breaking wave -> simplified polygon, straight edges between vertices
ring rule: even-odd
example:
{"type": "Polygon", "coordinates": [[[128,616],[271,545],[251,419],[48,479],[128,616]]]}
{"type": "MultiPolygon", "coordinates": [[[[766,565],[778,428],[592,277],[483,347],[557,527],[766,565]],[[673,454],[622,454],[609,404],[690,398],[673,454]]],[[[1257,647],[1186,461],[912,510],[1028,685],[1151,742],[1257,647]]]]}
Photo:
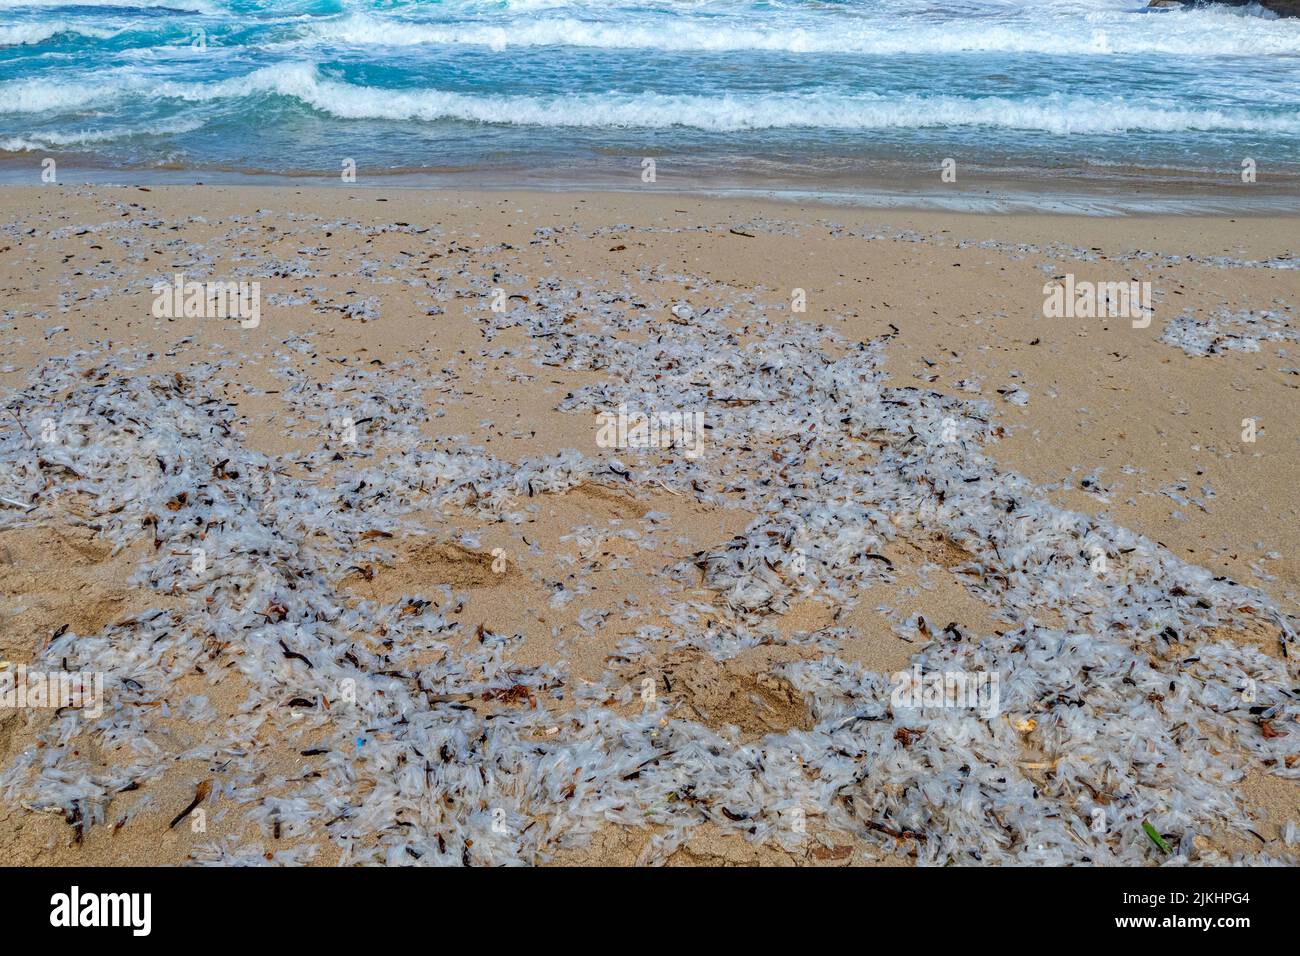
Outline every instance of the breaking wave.
{"type": "Polygon", "coordinates": [[[459,121],[517,126],[594,128],[688,128],[716,132],[773,129],[818,129],[849,130],[983,127],[1059,134],[1111,134],[1135,131],[1170,133],[1197,131],[1300,133],[1300,114],[1271,115],[1241,110],[1196,109],[1129,101],[1121,97],[1050,94],[1018,97],[966,97],[951,95],[849,93],[830,90],[716,95],[609,92],[541,96],[462,93],[432,89],[398,90],[354,85],[322,77],[311,64],[281,64],[213,83],[161,82],[139,75],[59,86],[29,80],[0,84],[0,113],[24,113],[87,109],[125,99],[204,101],[280,95],[335,118],[431,121],[459,121]]]}
{"type": "Polygon", "coordinates": [[[606,49],[639,49],[685,52],[776,51],[780,52],[875,55],[913,55],[979,53],[1074,55],[1135,55],[1150,54],[1204,56],[1300,54],[1300,23],[1279,22],[1262,31],[1259,19],[1218,12],[1198,12],[1185,18],[1178,30],[1154,17],[1143,23],[1131,17],[1081,21],[1067,25],[1054,22],[972,22],[955,30],[951,22],[906,18],[890,21],[819,17],[803,21],[702,18],[662,21],[648,18],[600,20],[570,16],[491,23],[469,22],[430,25],[363,14],[311,26],[307,36],[294,45],[311,46],[324,41],[355,46],[471,45],[501,50],[511,47],[567,46],[606,49]]]}

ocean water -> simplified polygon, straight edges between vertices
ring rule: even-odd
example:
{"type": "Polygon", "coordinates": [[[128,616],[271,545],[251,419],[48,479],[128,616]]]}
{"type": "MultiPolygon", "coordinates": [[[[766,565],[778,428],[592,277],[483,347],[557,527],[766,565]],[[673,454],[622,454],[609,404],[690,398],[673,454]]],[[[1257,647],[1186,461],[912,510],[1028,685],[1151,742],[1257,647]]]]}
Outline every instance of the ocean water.
{"type": "Polygon", "coordinates": [[[641,183],[644,158],[655,159],[656,185],[835,187],[875,181],[938,185],[944,159],[955,160],[959,182],[1207,184],[1232,188],[1250,157],[1261,185],[1300,183],[1300,23],[1248,7],[1145,12],[1141,0],[661,0],[101,0],[77,4],[38,0],[0,0],[0,169],[7,181],[38,180],[41,158],[54,156],[62,169],[109,170],[121,175],[286,176],[338,181],[345,160],[355,161],[359,181],[387,175],[438,181],[459,176],[500,183],[641,183]]]}

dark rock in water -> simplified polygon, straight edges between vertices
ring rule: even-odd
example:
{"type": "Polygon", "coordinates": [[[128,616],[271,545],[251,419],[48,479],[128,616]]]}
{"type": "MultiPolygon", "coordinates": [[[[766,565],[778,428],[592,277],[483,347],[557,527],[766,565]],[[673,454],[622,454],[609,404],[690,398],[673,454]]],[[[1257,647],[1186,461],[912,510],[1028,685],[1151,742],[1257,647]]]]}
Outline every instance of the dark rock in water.
{"type": "Polygon", "coordinates": [[[1151,0],[1148,8],[1162,8],[1188,6],[1221,5],[1234,6],[1247,6],[1255,3],[1283,17],[1300,17],[1300,0],[1190,0],[1186,3],[1181,0],[1151,0]]]}

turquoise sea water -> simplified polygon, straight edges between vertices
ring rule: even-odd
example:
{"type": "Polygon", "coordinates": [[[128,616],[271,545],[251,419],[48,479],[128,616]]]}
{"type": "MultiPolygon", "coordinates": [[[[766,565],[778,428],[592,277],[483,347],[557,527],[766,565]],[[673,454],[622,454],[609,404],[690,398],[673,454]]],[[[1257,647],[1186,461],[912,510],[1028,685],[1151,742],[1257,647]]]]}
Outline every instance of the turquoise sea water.
{"type": "Polygon", "coordinates": [[[53,155],[65,166],[144,172],[173,170],[333,177],[353,158],[361,177],[398,172],[433,176],[468,171],[504,182],[640,179],[642,157],[655,157],[659,181],[830,183],[878,178],[935,180],[943,158],[954,158],[960,171],[1003,178],[1085,182],[1140,176],[1156,181],[1235,180],[1246,156],[1256,161],[1261,181],[1300,179],[1300,20],[1279,20],[1254,8],[1143,12],[1139,0],[599,0],[471,0],[368,2],[357,0],[116,0],[86,4],[0,0],[0,165],[9,181],[39,170],[39,158],[53,155]]]}

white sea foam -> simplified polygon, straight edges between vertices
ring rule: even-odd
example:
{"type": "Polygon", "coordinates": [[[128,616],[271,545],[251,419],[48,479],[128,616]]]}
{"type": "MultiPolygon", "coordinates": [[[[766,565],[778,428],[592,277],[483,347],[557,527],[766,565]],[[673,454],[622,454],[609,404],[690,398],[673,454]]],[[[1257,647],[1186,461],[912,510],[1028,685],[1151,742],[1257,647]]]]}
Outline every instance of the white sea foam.
{"type": "Polygon", "coordinates": [[[30,8],[66,7],[74,5],[95,8],[157,8],[209,14],[223,12],[220,4],[205,0],[88,0],[75,4],[71,3],[67,0],[0,0],[0,10],[30,8]]]}
{"type": "Polygon", "coordinates": [[[89,76],[73,82],[60,84],[38,79],[13,80],[0,83],[0,113],[39,113],[83,108],[109,102],[122,96],[126,91],[123,86],[114,87],[106,83],[94,83],[89,76]]]}
{"type": "Polygon", "coordinates": [[[278,64],[239,77],[208,83],[161,82],[139,74],[125,75],[111,83],[91,78],[57,87],[32,80],[0,84],[0,113],[83,109],[130,96],[198,102],[273,94],[291,97],[316,110],[342,119],[449,120],[538,127],[653,128],[685,127],[718,132],[770,129],[911,129],[977,127],[1038,131],[1056,134],[1103,134],[1130,131],[1221,131],[1279,133],[1300,133],[1300,114],[1264,115],[1243,110],[1188,109],[1155,101],[1134,102],[1115,96],[964,97],[941,94],[888,96],[825,91],[711,95],[609,92],[552,96],[474,95],[438,90],[395,90],[360,86],[323,78],[311,64],[278,64]]]}
{"type": "Polygon", "coordinates": [[[1120,14],[1013,22],[977,19],[955,30],[951,21],[908,17],[869,20],[836,16],[805,17],[801,19],[703,18],[654,19],[616,12],[604,19],[570,16],[431,24],[391,19],[367,13],[313,25],[297,46],[313,46],[322,40],[358,46],[472,45],[500,50],[512,47],[557,46],[675,51],[765,51],[883,55],[910,55],[977,53],[1029,53],[1074,56],[1158,54],[1200,56],[1300,54],[1300,20],[1270,23],[1216,11],[1196,11],[1174,21],[1155,17],[1142,19],[1120,14]]]}
{"type": "Polygon", "coordinates": [[[86,130],[69,132],[45,131],[29,133],[25,136],[0,137],[0,152],[28,152],[89,145],[114,141],[139,136],[180,134],[197,130],[204,125],[202,120],[195,118],[156,123],[158,124],[112,129],[86,130]]]}
{"type": "Polygon", "coordinates": [[[61,35],[72,35],[99,38],[109,38],[116,35],[118,31],[95,28],[66,21],[53,21],[40,23],[21,23],[0,26],[0,47],[28,45],[35,45],[61,35]]]}

